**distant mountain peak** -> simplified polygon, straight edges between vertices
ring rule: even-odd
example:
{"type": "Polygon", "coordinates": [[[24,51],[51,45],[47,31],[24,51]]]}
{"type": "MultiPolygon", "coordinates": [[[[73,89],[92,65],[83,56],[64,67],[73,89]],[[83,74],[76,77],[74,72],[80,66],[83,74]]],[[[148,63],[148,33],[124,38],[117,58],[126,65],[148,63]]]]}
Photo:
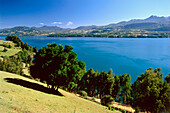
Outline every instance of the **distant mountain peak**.
{"type": "MultiPolygon", "coordinates": [[[[161,17],[153,15],[145,19],[145,21],[153,21],[158,22],[163,21],[167,21],[167,18],[163,16],[161,17]]],[[[169,19],[169,18],[168,17],[168,19],[169,19]]]]}
{"type": "Polygon", "coordinates": [[[151,16],[147,18],[159,18],[159,17],[155,15],[151,15],[151,16]]]}

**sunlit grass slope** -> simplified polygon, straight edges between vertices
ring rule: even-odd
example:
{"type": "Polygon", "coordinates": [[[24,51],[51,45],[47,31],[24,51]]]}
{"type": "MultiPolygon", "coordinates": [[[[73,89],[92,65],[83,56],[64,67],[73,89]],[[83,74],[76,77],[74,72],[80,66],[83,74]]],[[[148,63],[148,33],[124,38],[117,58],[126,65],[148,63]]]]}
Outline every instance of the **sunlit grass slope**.
{"type": "Polygon", "coordinates": [[[19,47],[15,47],[15,44],[11,41],[6,41],[0,40],[0,56],[12,56],[19,52],[20,50],[21,52],[21,48],[19,47]],[[2,46],[3,44],[5,45],[9,45],[12,47],[10,48],[9,48],[2,46]],[[4,48],[8,49],[7,50],[6,52],[3,52],[4,48]]]}
{"type": "Polygon", "coordinates": [[[113,112],[108,110],[103,106],[93,102],[77,97],[73,94],[64,91],[60,89],[59,88],[59,92],[64,96],[59,96],[61,95],[54,93],[56,92],[51,92],[47,89],[45,84],[26,78],[18,75],[0,71],[0,113],[10,113],[17,112],[21,113],[25,112],[32,113],[83,113],[102,113],[113,112]]]}

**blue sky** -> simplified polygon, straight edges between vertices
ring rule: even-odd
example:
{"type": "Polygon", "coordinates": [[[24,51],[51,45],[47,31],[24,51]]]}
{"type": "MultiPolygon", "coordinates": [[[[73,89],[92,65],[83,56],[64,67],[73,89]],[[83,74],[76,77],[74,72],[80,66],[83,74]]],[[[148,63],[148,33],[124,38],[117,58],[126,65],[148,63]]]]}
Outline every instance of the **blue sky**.
{"type": "Polygon", "coordinates": [[[105,25],[122,21],[126,21],[132,19],[143,19],[148,17],[152,15],[163,16],[169,16],[170,14],[170,0],[0,0],[0,28],[7,28],[17,26],[39,26],[48,25],[53,26],[55,25],[60,27],[69,28],[74,28],[78,26],[97,25],[105,25]]]}

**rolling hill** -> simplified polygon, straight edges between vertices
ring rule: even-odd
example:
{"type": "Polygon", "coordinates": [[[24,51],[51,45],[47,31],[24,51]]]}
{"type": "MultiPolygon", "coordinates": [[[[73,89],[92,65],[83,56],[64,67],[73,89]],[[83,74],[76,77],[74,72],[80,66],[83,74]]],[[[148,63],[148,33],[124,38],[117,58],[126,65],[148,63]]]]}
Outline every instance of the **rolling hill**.
{"type": "MultiPolygon", "coordinates": [[[[13,74],[6,72],[0,71],[0,112],[5,113],[9,112],[22,113],[113,113],[113,111],[112,111],[107,110],[106,107],[105,107],[101,105],[84,99],[76,96],[61,89],[58,89],[60,93],[52,92],[47,89],[45,84],[14,74],[13,74]]],[[[120,112],[118,111],[114,111],[115,112],[120,112]]]]}

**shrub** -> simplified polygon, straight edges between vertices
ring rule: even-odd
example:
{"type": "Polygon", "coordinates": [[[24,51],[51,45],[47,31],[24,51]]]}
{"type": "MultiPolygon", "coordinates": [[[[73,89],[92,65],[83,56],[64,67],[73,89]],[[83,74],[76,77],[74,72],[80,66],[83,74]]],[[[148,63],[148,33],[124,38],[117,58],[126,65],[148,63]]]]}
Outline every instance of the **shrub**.
{"type": "Polygon", "coordinates": [[[111,95],[104,95],[101,99],[101,104],[109,107],[110,106],[112,101],[113,101],[113,99],[111,95]]]}
{"type": "Polygon", "coordinates": [[[136,106],[135,109],[136,113],[142,112],[141,111],[141,110],[139,106],[136,106]]]}
{"type": "Polygon", "coordinates": [[[78,95],[79,93],[82,97],[83,95],[83,98],[87,99],[87,92],[83,91],[78,91],[78,95]]]}
{"type": "Polygon", "coordinates": [[[3,71],[9,72],[21,75],[23,75],[23,66],[21,62],[19,62],[15,59],[11,58],[9,58],[5,56],[2,61],[0,59],[0,70],[3,71]]]}
{"type": "Polygon", "coordinates": [[[93,95],[92,100],[95,101],[95,97],[93,95]]]}
{"type": "Polygon", "coordinates": [[[0,46],[2,46],[7,48],[11,48],[13,46],[6,44],[0,44],[0,46]]]}
{"type": "Polygon", "coordinates": [[[7,50],[8,49],[4,48],[3,52],[6,52],[7,50]]]}
{"type": "Polygon", "coordinates": [[[123,112],[121,113],[126,113],[126,111],[124,110],[120,110],[123,112]]]}
{"type": "Polygon", "coordinates": [[[40,82],[40,79],[39,78],[35,78],[35,82],[36,81],[40,82]]]}

